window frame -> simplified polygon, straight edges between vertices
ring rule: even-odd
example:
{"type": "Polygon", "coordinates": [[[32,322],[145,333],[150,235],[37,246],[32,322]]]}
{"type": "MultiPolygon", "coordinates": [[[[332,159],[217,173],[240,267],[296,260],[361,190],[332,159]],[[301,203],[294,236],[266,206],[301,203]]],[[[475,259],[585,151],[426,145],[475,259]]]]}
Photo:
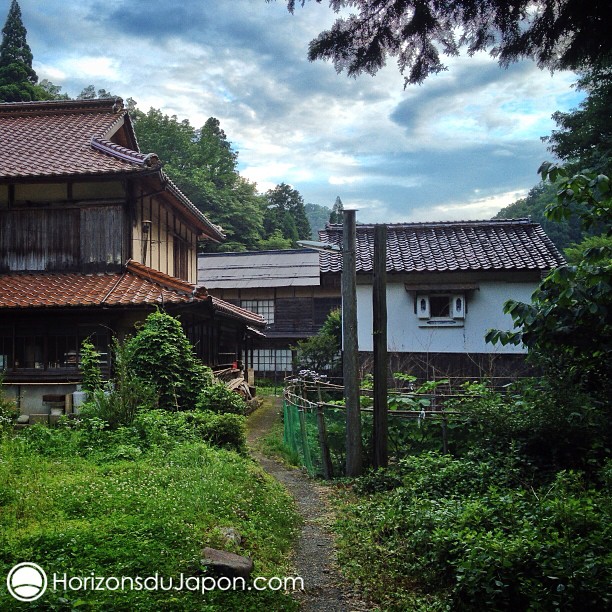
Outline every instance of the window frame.
{"type": "Polygon", "coordinates": [[[284,348],[254,348],[249,356],[249,363],[252,364],[254,371],[260,374],[284,372],[282,373],[288,373],[293,371],[293,350],[284,348]]]}
{"type": "Polygon", "coordinates": [[[240,299],[240,307],[260,315],[263,317],[268,325],[273,325],[275,321],[275,302],[274,298],[256,298],[252,299],[240,299]]]}
{"type": "MultiPolygon", "coordinates": [[[[415,293],[414,312],[417,317],[419,327],[462,327],[467,313],[467,304],[465,292],[447,291],[442,289],[438,291],[419,292],[415,293]],[[447,301],[446,307],[447,315],[432,315],[432,299],[438,300],[444,297],[447,301]]],[[[439,313],[441,310],[439,303],[435,310],[439,313]]]]}

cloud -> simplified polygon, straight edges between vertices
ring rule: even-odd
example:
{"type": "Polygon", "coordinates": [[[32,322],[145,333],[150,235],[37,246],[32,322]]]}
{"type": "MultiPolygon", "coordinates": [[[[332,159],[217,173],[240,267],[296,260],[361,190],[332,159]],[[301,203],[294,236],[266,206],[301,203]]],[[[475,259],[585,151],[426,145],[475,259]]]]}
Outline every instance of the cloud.
{"type": "Polygon", "coordinates": [[[414,208],[411,212],[410,221],[452,220],[456,221],[465,220],[483,220],[492,218],[503,208],[521,198],[526,197],[528,189],[514,190],[493,194],[486,197],[478,197],[478,193],[474,193],[473,198],[431,206],[414,208]]]}
{"type": "Polygon", "coordinates": [[[54,0],[20,0],[39,78],[48,78],[74,96],[89,84],[135,100],[143,111],[153,106],[199,127],[211,116],[217,117],[238,154],[240,172],[264,191],[282,182],[293,184],[308,202],[332,206],[336,196],[357,205],[360,221],[409,220],[414,214],[442,220],[445,215],[469,216],[487,213],[515,193],[522,193],[537,183],[536,167],[549,156],[540,139],[552,129],[551,113],[576,106],[581,96],[571,89],[572,74],[541,72],[530,62],[517,63],[502,71],[488,56],[449,58],[449,70],[430,78],[421,86],[403,87],[403,78],[392,61],[374,77],[365,75],[356,79],[337,74],[330,63],[307,61],[308,42],[336,18],[326,3],[309,3],[291,16],[284,1],[244,0],[185,0],[175,3],[153,0],[146,5],[128,0],[82,0],[77,3],[54,0]]]}

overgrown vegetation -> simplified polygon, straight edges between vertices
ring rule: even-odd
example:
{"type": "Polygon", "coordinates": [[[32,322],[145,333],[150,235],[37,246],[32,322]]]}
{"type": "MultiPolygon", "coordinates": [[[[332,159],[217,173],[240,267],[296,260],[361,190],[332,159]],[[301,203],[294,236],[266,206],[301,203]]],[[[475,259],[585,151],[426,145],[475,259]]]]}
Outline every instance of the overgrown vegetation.
{"type": "MultiPolygon", "coordinates": [[[[37,562],[47,573],[80,577],[163,577],[179,583],[181,577],[204,577],[207,571],[201,561],[203,547],[212,546],[254,558],[253,578],[289,575],[288,556],[298,519],[288,494],[246,456],[244,401],[220,383],[213,383],[210,372],[197,363],[177,321],[162,313],[153,313],[133,338],[113,346],[113,378],[103,383],[94,346],[86,343],[81,362],[88,399],[77,418],[63,417],[55,428],[35,424],[17,432],[12,431],[13,406],[0,392],[0,440],[0,574],[5,576],[18,561],[37,562]],[[241,542],[226,540],[222,530],[231,527],[241,535],[241,542]],[[157,380],[145,375],[157,372],[157,380]],[[152,372],[145,370],[149,358],[152,372]]],[[[49,590],[36,604],[52,610],[228,610],[295,609],[290,593],[271,590],[225,591],[221,589],[203,593],[186,588],[169,590],[49,590]]],[[[16,602],[6,589],[0,589],[0,609],[29,609],[30,604],[16,602]]]]}
{"type": "Polygon", "coordinates": [[[336,527],[341,539],[341,561],[352,576],[361,580],[370,594],[388,610],[582,610],[606,607],[612,595],[610,588],[610,545],[612,541],[609,469],[601,473],[607,477],[604,488],[588,482],[577,472],[559,471],[550,482],[538,486],[524,483],[522,470],[509,455],[484,455],[476,453],[459,458],[428,453],[403,459],[393,471],[377,473],[357,481],[358,499],[345,492],[340,498],[341,518],[336,527]]]}
{"type": "Polygon", "coordinates": [[[481,383],[467,384],[464,397],[449,401],[448,455],[432,449],[440,448],[439,424],[404,426],[406,453],[386,470],[374,471],[337,489],[336,503],[341,565],[384,610],[582,610],[608,607],[612,597],[612,496],[612,463],[609,458],[611,429],[608,411],[579,389],[550,381],[533,379],[519,382],[502,394],[481,383]],[[418,430],[424,431],[421,445],[416,438],[418,430]]]}
{"type": "MultiPolygon", "coordinates": [[[[254,558],[254,576],[283,576],[290,572],[286,558],[297,522],[291,501],[283,489],[247,458],[231,450],[218,450],[201,440],[207,437],[209,415],[153,411],[140,413],[132,426],[110,430],[102,420],[85,419],[76,428],[62,427],[53,429],[36,425],[0,442],[0,574],[6,576],[16,561],[35,561],[48,572],[76,576],[160,576],[174,578],[204,575],[200,554],[204,546],[223,548],[254,558]],[[224,527],[234,527],[243,537],[241,544],[228,544],[221,535],[224,527]]],[[[53,610],[229,610],[294,609],[290,596],[279,592],[193,592],[186,589],[169,591],[49,591],[36,604],[53,610]]],[[[18,604],[5,589],[0,589],[0,609],[28,609],[31,604],[18,604]]],[[[235,419],[237,415],[212,415],[212,418],[235,419]]]]}

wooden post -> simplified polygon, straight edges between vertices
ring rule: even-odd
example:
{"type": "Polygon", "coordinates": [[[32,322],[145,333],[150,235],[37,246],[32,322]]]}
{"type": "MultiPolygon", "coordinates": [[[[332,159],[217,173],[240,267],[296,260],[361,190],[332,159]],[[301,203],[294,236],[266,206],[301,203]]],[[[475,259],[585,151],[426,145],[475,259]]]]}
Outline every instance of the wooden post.
{"type": "Polygon", "coordinates": [[[361,475],[363,456],[361,433],[361,420],[359,398],[358,352],[357,318],[356,279],[356,210],[343,210],[342,288],[343,367],[344,389],[344,394],[346,409],[346,476],[353,477],[361,475]]]}
{"type": "Polygon", "coordinates": [[[388,389],[387,320],[386,285],[386,249],[387,229],[386,225],[375,225],[374,244],[373,279],[373,353],[374,363],[373,374],[374,378],[373,399],[373,455],[375,469],[388,466],[388,409],[387,401],[388,389]]]}

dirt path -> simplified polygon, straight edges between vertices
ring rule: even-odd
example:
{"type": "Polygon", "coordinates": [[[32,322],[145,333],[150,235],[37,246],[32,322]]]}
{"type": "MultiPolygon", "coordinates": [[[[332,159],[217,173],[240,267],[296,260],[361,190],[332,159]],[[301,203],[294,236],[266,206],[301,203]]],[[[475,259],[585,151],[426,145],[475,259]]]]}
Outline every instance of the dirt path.
{"type": "Polygon", "coordinates": [[[276,398],[273,403],[266,403],[249,417],[247,428],[247,440],[252,455],[262,466],[265,470],[285,486],[295,500],[304,522],[297,544],[294,557],[295,573],[303,578],[305,587],[304,591],[296,594],[296,598],[300,603],[303,610],[315,612],[353,612],[371,610],[358,596],[347,582],[339,573],[335,564],[335,547],[329,528],[331,513],[325,497],[325,488],[317,484],[299,469],[291,468],[264,456],[256,448],[256,441],[268,432],[275,422],[280,421],[281,405],[280,399],[276,398]]]}

